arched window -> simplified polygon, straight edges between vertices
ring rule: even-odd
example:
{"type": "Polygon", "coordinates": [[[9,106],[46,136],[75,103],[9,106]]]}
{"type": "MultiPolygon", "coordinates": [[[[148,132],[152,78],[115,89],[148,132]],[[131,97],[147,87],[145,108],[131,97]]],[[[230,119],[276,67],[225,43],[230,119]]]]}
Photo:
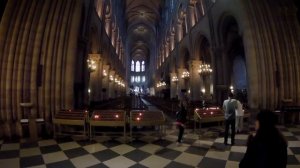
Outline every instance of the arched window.
{"type": "Polygon", "coordinates": [[[142,61],[141,71],[144,72],[145,70],[145,61],[142,61]]]}
{"type": "Polygon", "coordinates": [[[145,82],[145,76],[142,76],[142,82],[145,82]]]}
{"type": "Polygon", "coordinates": [[[134,61],[132,59],[131,66],[131,71],[134,72],[134,67],[135,69],[134,65],[134,61]]]}
{"type": "Polygon", "coordinates": [[[135,79],[135,77],[133,76],[131,76],[131,83],[134,83],[135,79]]]}
{"type": "Polygon", "coordinates": [[[135,76],[135,82],[139,83],[140,81],[140,76],[135,76]]]}
{"type": "Polygon", "coordinates": [[[135,72],[140,72],[140,61],[136,61],[136,67],[135,72]]]}
{"type": "Polygon", "coordinates": [[[140,76],[137,77],[137,81],[139,84],[140,80],[140,76]]]}

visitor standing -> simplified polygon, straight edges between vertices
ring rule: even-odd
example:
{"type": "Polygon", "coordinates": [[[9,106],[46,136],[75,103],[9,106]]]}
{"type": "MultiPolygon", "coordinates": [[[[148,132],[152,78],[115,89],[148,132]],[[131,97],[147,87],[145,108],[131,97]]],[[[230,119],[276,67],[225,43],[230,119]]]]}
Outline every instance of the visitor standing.
{"type": "Polygon", "coordinates": [[[244,112],[242,103],[238,100],[237,99],[237,103],[236,116],[236,132],[239,133],[243,131],[243,126],[244,112]]]}
{"type": "Polygon", "coordinates": [[[236,119],[235,111],[237,108],[237,102],[234,98],[233,100],[233,93],[230,92],[227,100],[224,100],[223,104],[223,108],[225,115],[225,127],[224,144],[227,145],[228,145],[228,137],[229,127],[231,127],[231,145],[234,145],[235,139],[235,117],[236,119]]]}

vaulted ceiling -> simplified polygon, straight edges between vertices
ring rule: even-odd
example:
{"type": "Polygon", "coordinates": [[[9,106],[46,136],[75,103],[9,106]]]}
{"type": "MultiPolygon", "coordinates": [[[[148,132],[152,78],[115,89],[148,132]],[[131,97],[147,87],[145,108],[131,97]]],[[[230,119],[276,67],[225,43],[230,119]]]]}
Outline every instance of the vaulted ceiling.
{"type": "Polygon", "coordinates": [[[158,24],[160,17],[161,0],[126,0],[126,13],[127,33],[128,47],[130,55],[133,59],[144,59],[148,60],[151,53],[149,52],[154,50],[156,39],[155,40],[156,34],[157,24],[158,24]]]}

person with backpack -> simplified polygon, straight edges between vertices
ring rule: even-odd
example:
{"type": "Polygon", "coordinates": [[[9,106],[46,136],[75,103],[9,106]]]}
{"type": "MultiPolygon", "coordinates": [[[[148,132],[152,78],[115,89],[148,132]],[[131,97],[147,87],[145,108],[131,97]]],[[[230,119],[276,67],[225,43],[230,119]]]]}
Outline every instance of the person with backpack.
{"type": "Polygon", "coordinates": [[[231,128],[231,145],[234,145],[235,139],[235,122],[236,116],[235,111],[238,107],[237,104],[237,100],[233,99],[234,96],[232,92],[230,92],[227,100],[224,100],[223,104],[223,108],[225,116],[225,127],[224,144],[227,145],[228,145],[228,139],[229,125],[231,128]]]}

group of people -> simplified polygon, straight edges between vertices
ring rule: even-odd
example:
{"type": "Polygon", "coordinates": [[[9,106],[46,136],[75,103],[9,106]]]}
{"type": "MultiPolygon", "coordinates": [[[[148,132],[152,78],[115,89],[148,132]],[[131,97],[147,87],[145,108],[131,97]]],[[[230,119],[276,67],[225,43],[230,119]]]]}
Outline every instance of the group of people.
{"type": "MultiPolygon", "coordinates": [[[[239,165],[240,168],[285,168],[287,164],[287,142],[284,137],[281,133],[276,127],[276,123],[277,119],[275,114],[268,110],[261,110],[258,114],[256,118],[255,125],[255,133],[249,135],[247,145],[247,150],[244,156],[239,165]]],[[[241,102],[235,99],[233,93],[230,92],[228,95],[228,99],[224,100],[223,105],[225,124],[224,144],[228,145],[229,126],[231,129],[231,145],[235,145],[235,134],[243,131],[243,121],[244,111],[241,102]]],[[[179,103],[180,109],[176,114],[176,123],[179,130],[177,144],[181,145],[184,131],[187,113],[188,104],[188,100],[186,95],[184,94],[181,98],[179,103]]]]}

